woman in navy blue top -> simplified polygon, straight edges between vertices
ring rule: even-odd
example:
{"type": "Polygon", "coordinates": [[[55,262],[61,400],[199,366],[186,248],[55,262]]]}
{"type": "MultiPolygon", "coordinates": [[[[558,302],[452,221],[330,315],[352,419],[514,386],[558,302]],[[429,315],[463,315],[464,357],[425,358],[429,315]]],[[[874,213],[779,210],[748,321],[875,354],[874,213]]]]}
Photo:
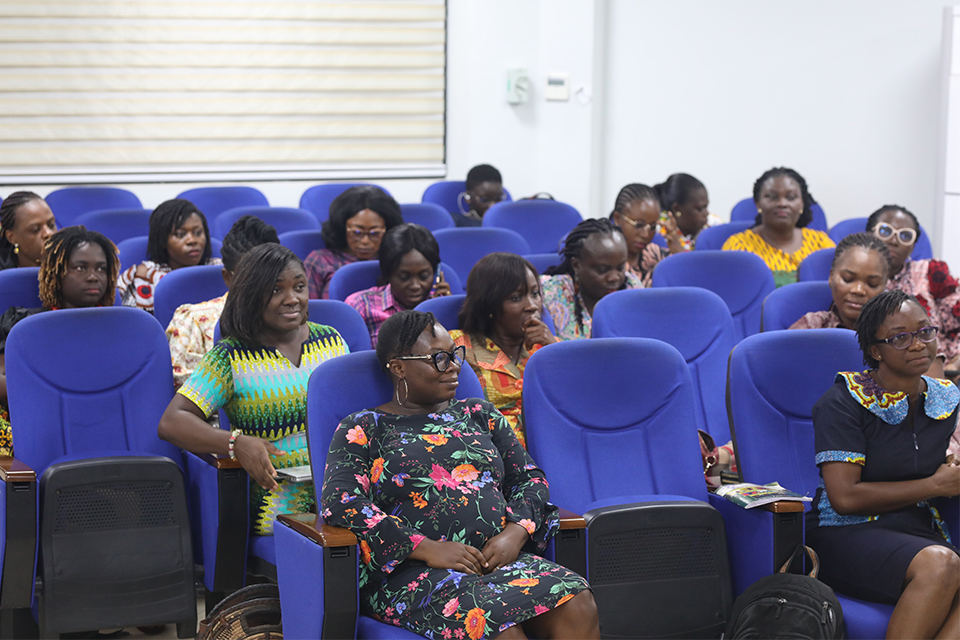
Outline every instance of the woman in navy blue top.
{"type": "Polygon", "coordinates": [[[838,373],[836,382],[812,409],[816,441],[816,461],[820,469],[821,483],[807,517],[807,541],[821,557],[821,579],[842,594],[870,601],[896,604],[887,632],[887,638],[960,638],[960,559],[937,509],[938,499],[960,495],[960,466],[945,454],[956,423],[960,392],[952,383],[923,375],[937,354],[936,328],[915,298],[895,289],[881,294],[864,305],[856,327],[867,371],[838,373]]]}

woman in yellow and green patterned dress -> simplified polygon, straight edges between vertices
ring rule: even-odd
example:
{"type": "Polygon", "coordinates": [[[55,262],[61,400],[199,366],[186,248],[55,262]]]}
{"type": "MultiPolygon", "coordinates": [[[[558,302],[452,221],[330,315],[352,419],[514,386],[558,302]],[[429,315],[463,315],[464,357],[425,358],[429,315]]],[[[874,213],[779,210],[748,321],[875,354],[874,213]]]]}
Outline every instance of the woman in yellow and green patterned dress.
{"type": "Polygon", "coordinates": [[[280,513],[304,513],[315,504],[312,483],[278,479],[276,469],[310,464],[305,434],[307,380],[314,369],[323,361],[349,351],[338,332],[331,327],[308,322],[308,286],[303,264],[292,252],[278,244],[268,243],[251,249],[240,261],[220,322],[222,338],[203,359],[172,400],[159,424],[160,437],[193,453],[212,453],[237,459],[251,477],[251,510],[255,535],[272,535],[274,518],[280,513]],[[223,407],[233,431],[212,428],[204,421],[223,407]]]}

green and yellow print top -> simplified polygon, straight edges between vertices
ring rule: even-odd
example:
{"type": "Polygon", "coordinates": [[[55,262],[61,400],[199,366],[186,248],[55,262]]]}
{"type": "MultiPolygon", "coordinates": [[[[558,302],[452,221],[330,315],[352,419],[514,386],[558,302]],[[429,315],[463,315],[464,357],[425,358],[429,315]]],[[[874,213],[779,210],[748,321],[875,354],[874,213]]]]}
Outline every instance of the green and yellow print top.
{"type": "Polygon", "coordinates": [[[762,258],[773,273],[774,279],[777,287],[797,282],[798,278],[798,269],[801,261],[817,250],[835,247],[835,243],[831,240],[827,234],[817,230],[806,228],[801,228],[802,242],[801,247],[796,251],[789,254],[769,244],[757,233],[751,229],[730,236],[722,246],[722,250],[733,250],[753,253],[762,258]]]}

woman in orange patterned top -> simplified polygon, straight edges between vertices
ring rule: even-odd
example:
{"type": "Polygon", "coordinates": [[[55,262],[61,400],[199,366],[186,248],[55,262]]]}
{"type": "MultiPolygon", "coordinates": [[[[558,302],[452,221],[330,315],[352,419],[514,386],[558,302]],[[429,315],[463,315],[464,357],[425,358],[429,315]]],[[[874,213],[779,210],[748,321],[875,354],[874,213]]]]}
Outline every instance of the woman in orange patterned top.
{"type": "Polygon", "coordinates": [[[525,366],[530,356],[544,345],[558,341],[542,321],[543,307],[539,278],[535,269],[528,261],[517,255],[508,253],[494,253],[483,258],[471,270],[466,284],[467,296],[459,316],[460,330],[450,332],[455,344],[466,347],[466,360],[475,371],[483,387],[486,398],[502,413],[522,444],[526,447],[522,410],[522,379],[525,366]]]}
{"type": "Polygon", "coordinates": [[[776,286],[797,282],[797,273],[800,262],[810,254],[820,249],[835,247],[835,243],[824,232],[806,228],[813,218],[811,207],[814,201],[802,176],[792,169],[780,167],[768,170],[755,182],[753,195],[758,211],[754,227],[729,237],[721,249],[752,252],[762,258],[773,273],[776,286]]]}

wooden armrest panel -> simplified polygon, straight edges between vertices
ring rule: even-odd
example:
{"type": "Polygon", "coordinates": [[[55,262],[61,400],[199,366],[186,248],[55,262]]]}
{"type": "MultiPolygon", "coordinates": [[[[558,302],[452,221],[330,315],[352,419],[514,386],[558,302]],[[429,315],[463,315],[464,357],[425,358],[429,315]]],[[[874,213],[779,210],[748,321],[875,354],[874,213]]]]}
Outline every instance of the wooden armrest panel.
{"type": "Polygon", "coordinates": [[[4,482],[36,482],[36,475],[35,471],[23,462],[8,456],[0,456],[0,479],[4,482]]]}
{"type": "Polygon", "coordinates": [[[222,457],[214,454],[206,453],[204,454],[193,454],[213,467],[217,469],[242,469],[242,466],[238,460],[232,460],[228,457],[222,457]]]}
{"type": "Polygon", "coordinates": [[[563,508],[559,508],[560,530],[577,529],[586,529],[586,524],[584,519],[582,516],[563,508]]]}
{"type": "Polygon", "coordinates": [[[316,514],[310,513],[303,514],[283,514],[278,516],[278,520],[286,524],[299,533],[324,547],[335,547],[352,546],[358,543],[356,536],[350,530],[324,524],[322,518],[316,514]]]}
{"type": "Polygon", "coordinates": [[[789,513],[804,512],[805,510],[804,503],[799,501],[787,500],[783,500],[763,505],[763,508],[773,513],[789,513]]]}

